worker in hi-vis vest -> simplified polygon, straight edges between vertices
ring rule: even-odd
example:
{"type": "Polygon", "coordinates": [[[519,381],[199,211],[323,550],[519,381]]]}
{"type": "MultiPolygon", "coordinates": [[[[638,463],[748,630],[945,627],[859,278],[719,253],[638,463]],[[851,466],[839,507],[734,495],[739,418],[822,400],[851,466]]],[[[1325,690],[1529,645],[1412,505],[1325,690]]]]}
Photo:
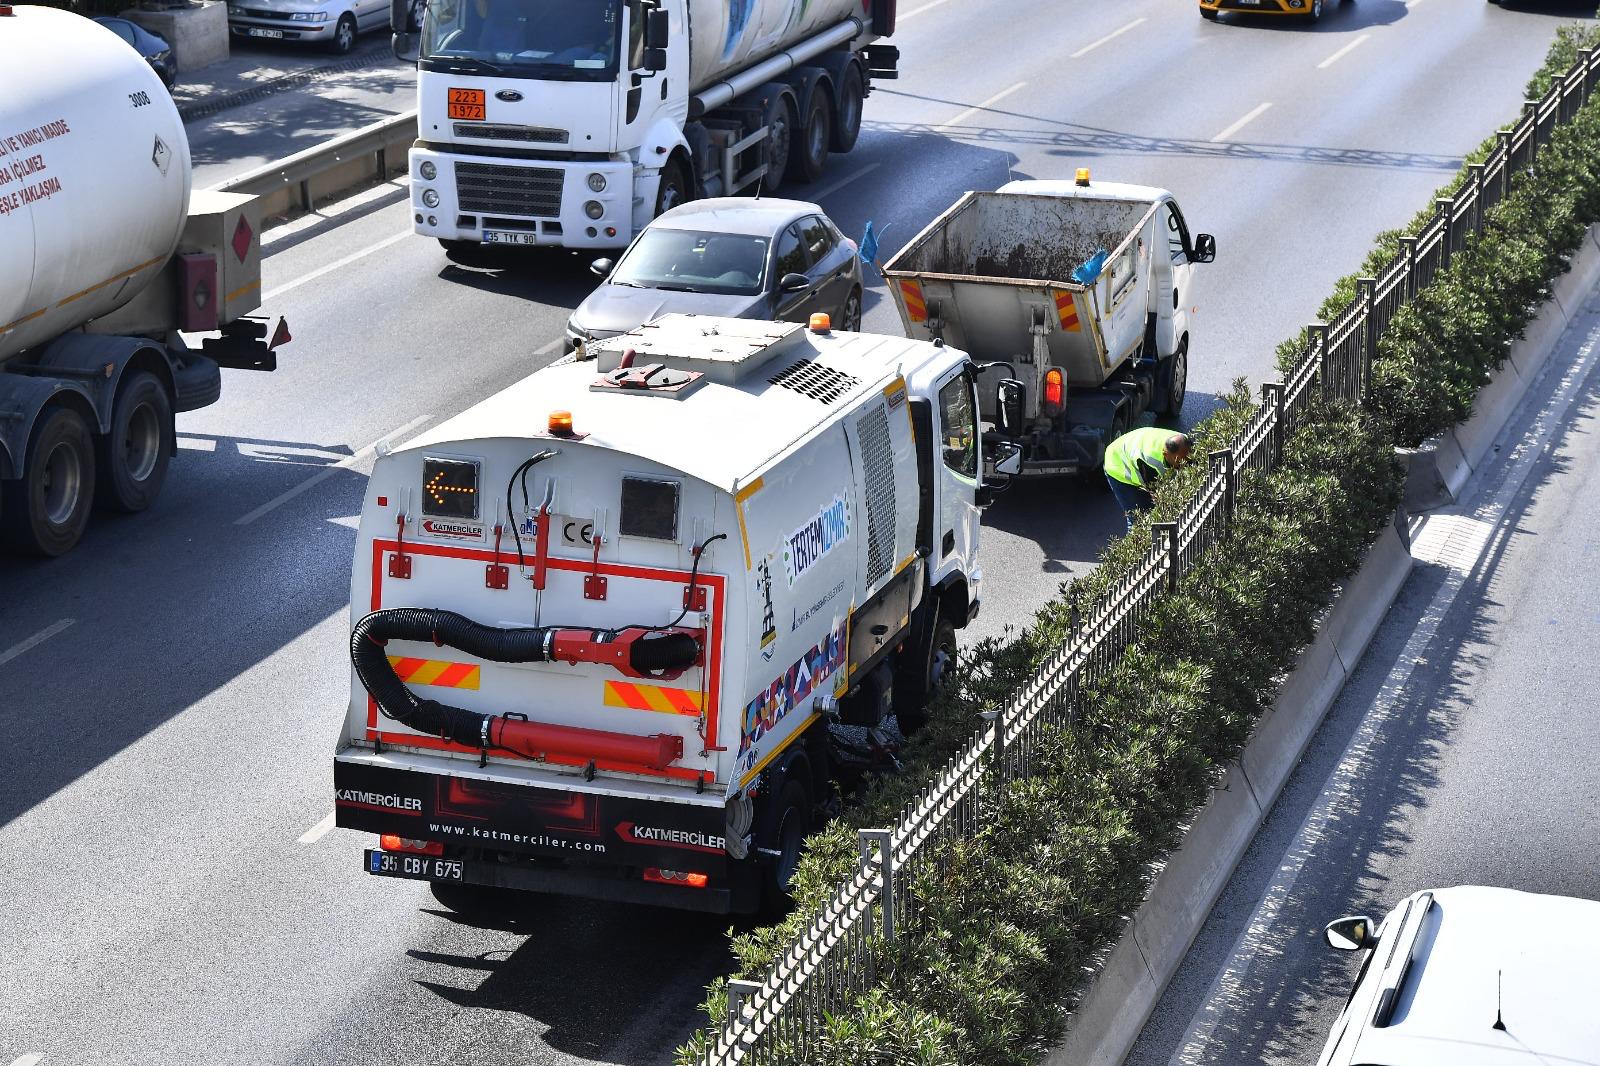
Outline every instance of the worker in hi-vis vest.
{"type": "Polygon", "coordinates": [[[1158,478],[1188,461],[1192,450],[1192,440],[1187,435],[1158,427],[1147,427],[1134,430],[1115,439],[1105,450],[1104,470],[1114,496],[1125,514],[1127,530],[1131,532],[1136,516],[1154,506],[1151,491],[1158,478]]]}

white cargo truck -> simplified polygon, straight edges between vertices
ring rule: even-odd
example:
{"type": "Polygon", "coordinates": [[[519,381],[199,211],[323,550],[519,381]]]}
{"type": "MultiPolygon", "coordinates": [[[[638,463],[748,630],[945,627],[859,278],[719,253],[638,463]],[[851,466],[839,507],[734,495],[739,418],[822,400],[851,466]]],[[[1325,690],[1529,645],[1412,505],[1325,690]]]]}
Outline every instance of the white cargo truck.
{"type": "Polygon", "coordinates": [[[1098,472],[1106,444],[1127,431],[1145,411],[1176,419],[1186,398],[1191,327],[1197,301],[1193,266],[1214,260],[1215,240],[1209,233],[1193,236],[1173,195],[1161,189],[1093,181],[1085,169],[1073,181],[1029,180],[1011,182],[994,192],[968,192],[885,263],[884,272],[908,337],[944,340],[988,363],[984,415],[1000,436],[1022,446],[1024,477],[1098,472]]]}
{"type": "Polygon", "coordinates": [[[245,317],[260,304],[260,217],[253,197],[191,191],[190,150],[176,106],[147,62],[111,31],[82,16],[50,8],[0,6],[0,443],[0,530],[13,548],[54,557],[70,549],[83,534],[93,502],[122,511],[141,511],[157,498],[175,445],[173,414],[206,406],[220,396],[220,366],[271,371],[275,348],[289,338],[282,321],[269,342],[267,321],[245,317]],[[209,334],[194,350],[179,333],[209,334]]]}
{"type": "Polygon", "coordinates": [[[905,732],[917,728],[955,653],[955,632],[978,613],[982,584],[977,558],[983,460],[974,369],[962,352],[939,344],[780,323],[670,315],[537,373],[376,462],[360,522],[352,586],[352,695],[341,726],[334,770],[336,824],[381,835],[364,868],[374,874],[430,880],[440,900],[461,907],[494,886],[723,912],[750,911],[782,899],[804,835],[835,798],[836,722],[876,728],[891,714],[905,732]]]}
{"type": "Polygon", "coordinates": [[[894,32],[895,0],[431,0],[391,0],[396,55],[419,61],[418,139],[409,156],[415,231],[455,245],[485,243],[591,248],[623,248],[652,218],[687,199],[779,188],[788,177],[808,182],[820,176],[830,152],[848,152],[856,142],[872,78],[894,78],[898,54],[891,46],[871,43],[894,32]]]}

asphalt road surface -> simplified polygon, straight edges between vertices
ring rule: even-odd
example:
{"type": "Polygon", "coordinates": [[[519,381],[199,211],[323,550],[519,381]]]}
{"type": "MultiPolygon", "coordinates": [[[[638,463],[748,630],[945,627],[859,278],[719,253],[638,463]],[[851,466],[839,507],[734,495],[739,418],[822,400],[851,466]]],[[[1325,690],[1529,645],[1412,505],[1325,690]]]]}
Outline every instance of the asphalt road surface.
{"type": "MultiPolygon", "coordinates": [[[[350,678],[344,651],[353,528],[374,441],[401,438],[504,387],[554,357],[565,318],[593,281],[574,256],[505,256],[450,262],[434,242],[409,235],[404,189],[393,185],[347,206],[342,215],[273,234],[264,268],[266,307],[289,318],[297,338],[274,375],[229,374],[222,403],[179,419],[182,450],[158,507],[132,519],[99,518],[75,554],[54,564],[0,560],[0,850],[8,896],[0,926],[0,1063],[35,1054],[48,1063],[661,1062],[700,1019],[693,1010],[706,980],[728,965],[723,921],[570,900],[534,899],[503,928],[480,928],[435,908],[423,885],[365,877],[357,866],[364,837],[327,829],[330,761],[350,678]]],[[[873,218],[892,250],[967,189],[1091,166],[1097,176],[1173,189],[1196,230],[1216,233],[1221,251],[1199,286],[1188,418],[1200,417],[1235,377],[1267,378],[1273,343],[1310,318],[1334,278],[1355,265],[1377,230],[1404,222],[1490,129],[1517,113],[1523,85],[1557,26],[1556,8],[1467,6],[1447,0],[1362,0],[1334,9],[1315,30],[1249,20],[1209,24],[1171,0],[1011,0],[1001,20],[992,5],[931,0],[902,5],[903,77],[873,93],[861,142],[814,187],[785,190],[818,199],[850,234],[873,218]]],[[[1068,574],[1086,568],[1121,521],[1105,493],[1072,485],[1011,492],[986,518],[984,634],[1024,620],[1068,574]]],[[[878,284],[867,297],[866,329],[897,332],[898,319],[878,284]]],[[[298,98],[273,105],[324,134],[340,125],[298,98]]],[[[214,151],[223,162],[257,151],[242,140],[214,151]]]]}
{"type": "Polygon", "coordinates": [[[1365,913],[1378,920],[1405,895],[1426,888],[1472,883],[1600,900],[1600,826],[1593,814],[1600,801],[1600,718],[1593,712],[1600,671],[1592,651],[1600,641],[1595,572],[1600,563],[1600,478],[1592,462],[1600,437],[1600,300],[1597,290],[1498,444],[1500,460],[1463,494],[1464,505],[1431,517],[1414,541],[1417,567],[1223,895],[1128,1061],[1128,1066],[1313,1065],[1350,990],[1359,959],[1323,948],[1321,927],[1336,916],[1365,913]]]}

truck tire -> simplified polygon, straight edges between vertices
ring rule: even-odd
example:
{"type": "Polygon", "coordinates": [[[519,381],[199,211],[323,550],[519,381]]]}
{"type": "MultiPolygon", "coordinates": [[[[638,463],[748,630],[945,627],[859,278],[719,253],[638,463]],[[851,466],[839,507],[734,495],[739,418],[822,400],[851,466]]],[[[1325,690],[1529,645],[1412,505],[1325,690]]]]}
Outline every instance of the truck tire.
{"type": "Polygon", "coordinates": [[[0,483],[2,525],[0,531],[8,544],[25,553],[57,558],[75,546],[86,528],[94,497],[95,468],[94,443],[87,425],[77,411],[66,407],[47,408],[35,430],[25,461],[22,478],[0,483]]]}
{"type": "Polygon", "coordinates": [[[836,100],[831,133],[831,149],[837,153],[848,153],[854,146],[860,134],[864,106],[865,86],[859,65],[851,61],[845,68],[835,89],[836,100]]]}
{"type": "Polygon", "coordinates": [[[171,402],[163,383],[148,371],[137,371],[122,382],[112,414],[110,432],[97,440],[98,497],[107,508],[127,513],[143,511],[153,503],[161,490],[174,446],[175,432],[171,402]]]}
{"type": "Polygon", "coordinates": [[[762,865],[762,913],[767,918],[780,918],[792,904],[791,887],[805,839],[810,830],[810,809],[809,794],[804,783],[791,772],[778,788],[775,803],[769,808],[763,821],[764,832],[757,835],[758,845],[775,854],[764,854],[762,865]]]}
{"type": "Polygon", "coordinates": [[[805,111],[793,137],[789,170],[797,182],[811,184],[823,175],[829,153],[833,120],[832,105],[827,91],[820,82],[814,85],[807,98],[805,111]]]}
{"type": "Polygon", "coordinates": [[[187,354],[174,364],[175,411],[181,413],[195,410],[214,404],[220,399],[222,386],[220,367],[213,359],[197,354],[187,354]]]}
{"type": "Polygon", "coordinates": [[[746,188],[749,194],[776,194],[786,177],[795,125],[792,96],[787,87],[772,83],[757,91],[764,95],[765,101],[762,107],[762,124],[768,129],[768,136],[757,148],[768,169],[762,179],[746,188]]]}
{"type": "Polygon", "coordinates": [[[954,625],[937,608],[925,634],[919,636],[917,643],[903,653],[901,661],[896,664],[892,693],[892,706],[901,733],[909,738],[928,722],[931,705],[941,694],[950,671],[956,663],[958,651],[954,625]]]}
{"type": "Polygon", "coordinates": [[[1187,336],[1180,340],[1177,350],[1172,355],[1161,361],[1158,367],[1156,387],[1157,393],[1156,402],[1153,408],[1158,418],[1177,419],[1181,413],[1187,392],[1187,336]]]}
{"type": "Polygon", "coordinates": [[[672,160],[662,169],[658,185],[655,213],[656,218],[669,210],[693,199],[693,187],[689,176],[680,162],[672,160]]]}

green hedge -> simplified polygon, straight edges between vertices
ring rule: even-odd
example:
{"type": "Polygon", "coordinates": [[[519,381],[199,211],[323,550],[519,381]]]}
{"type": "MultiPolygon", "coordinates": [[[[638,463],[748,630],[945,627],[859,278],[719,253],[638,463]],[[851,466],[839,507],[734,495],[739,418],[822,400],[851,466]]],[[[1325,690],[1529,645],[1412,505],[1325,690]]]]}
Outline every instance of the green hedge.
{"type": "MultiPolygon", "coordinates": [[[[1286,445],[1285,463],[1274,473],[1244,476],[1232,535],[1157,606],[1122,663],[1092,692],[1078,729],[1048,737],[1038,773],[995,798],[983,833],[952,846],[946,875],[929,875],[909,887],[933,910],[929,931],[901,936],[881,959],[880,986],[830,1022],[818,1063],[1029,1064],[1056,1042],[1087,965],[1111,945],[1144,896],[1152,866],[1179,841],[1182,827],[1245,741],[1343,580],[1397,506],[1403,478],[1392,447],[1466,416],[1476,389],[1516,336],[1585,227],[1600,217],[1600,104],[1542,148],[1537,167],[1494,212],[1487,235],[1460,254],[1386,336],[1374,368],[1378,402],[1368,411],[1314,407],[1286,445]]],[[[905,751],[906,773],[879,783],[861,802],[811,838],[796,878],[797,910],[783,923],[732,937],[739,976],[758,976],[807,924],[856,864],[855,829],[888,823],[973,731],[979,712],[998,706],[1066,635],[1070,600],[1088,604],[1141,557],[1149,543],[1147,520],[1108,547],[1096,572],[1072,582],[1019,633],[977,645],[925,731],[905,751]]],[[[1201,452],[1232,440],[1252,409],[1242,381],[1220,411],[1195,428],[1201,452]]],[[[1155,521],[1174,517],[1205,475],[1197,464],[1158,492],[1155,521]]],[[[1589,38],[1563,30],[1533,88],[1567,65],[1589,38]]],[[[1397,234],[1385,234],[1360,274],[1372,275],[1397,245],[1397,234]]],[[[725,1018],[725,987],[718,981],[705,1004],[710,1019],[725,1018]]],[[[1330,316],[1354,295],[1353,274],[1322,309],[1330,316]]],[[[681,1064],[699,1061],[699,1038],[678,1051],[681,1064]]]]}

